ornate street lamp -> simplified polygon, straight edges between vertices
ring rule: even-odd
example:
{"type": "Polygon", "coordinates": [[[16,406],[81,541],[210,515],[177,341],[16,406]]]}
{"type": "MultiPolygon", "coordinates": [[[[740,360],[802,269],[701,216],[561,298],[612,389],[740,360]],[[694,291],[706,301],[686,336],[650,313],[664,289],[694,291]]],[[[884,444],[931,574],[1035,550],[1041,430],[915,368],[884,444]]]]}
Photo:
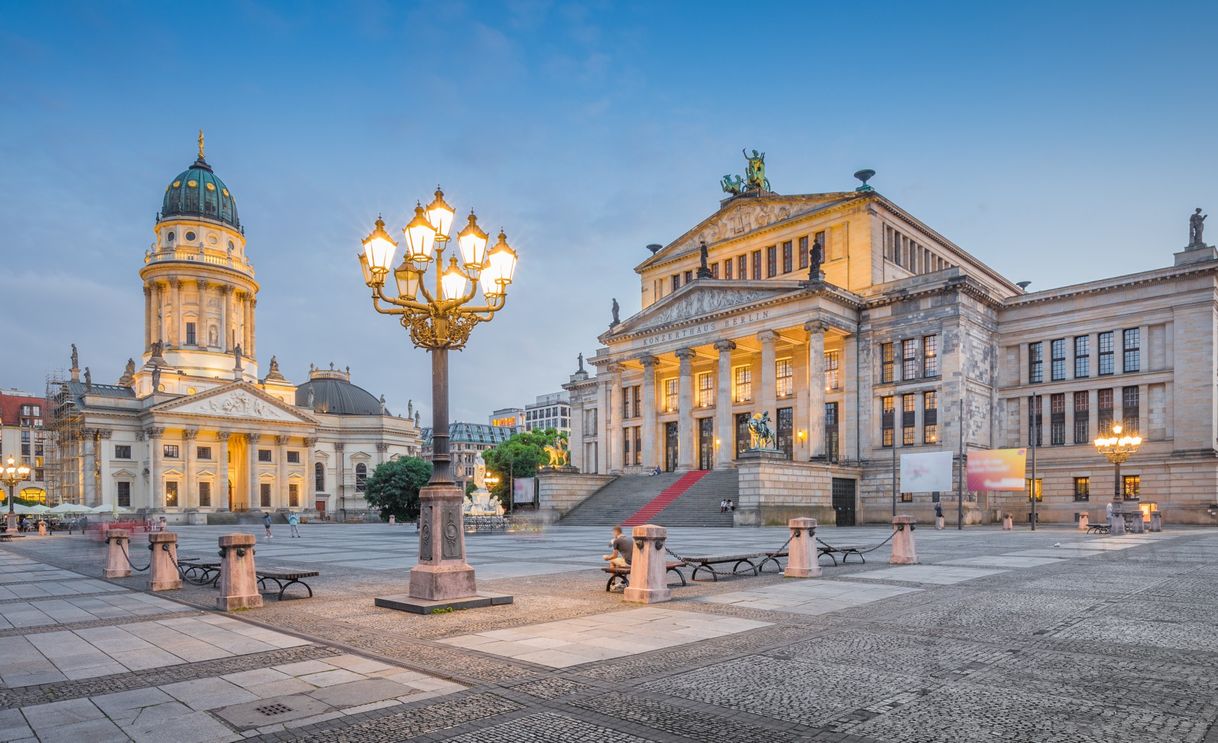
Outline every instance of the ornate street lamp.
{"type": "Polygon", "coordinates": [[[454,213],[438,186],[433,200],[426,208],[417,204],[412,220],[403,228],[405,247],[400,265],[393,266],[397,244],[386,231],[383,220],[378,217],[373,231],[365,238],[359,260],[365,283],[372,291],[372,303],[378,313],[398,316],[414,345],[432,353],[432,404],[433,472],[428,484],[420,490],[420,561],[410,572],[410,597],[433,602],[476,595],[473,569],[465,562],[463,516],[464,493],[453,480],[449,455],[448,350],[463,348],[476,324],[489,321],[505,304],[507,290],[513,280],[518,257],[501,230],[496,243],[487,250],[488,238],[471,210],[464,228],[456,236],[457,248],[445,263],[454,213]],[[390,290],[385,291],[391,272],[393,279],[390,290]]]}
{"type": "MultiPolygon", "coordinates": [[[[1123,519],[1123,498],[1121,476],[1120,472],[1121,464],[1128,460],[1138,449],[1143,441],[1139,435],[1122,435],[1122,425],[1114,423],[1111,428],[1111,434],[1107,437],[1097,437],[1094,442],[1095,449],[1107,458],[1115,467],[1115,481],[1113,495],[1113,516],[1123,519]]],[[[1138,518],[1141,518],[1139,510],[1138,518]]]]}
{"type": "Polygon", "coordinates": [[[0,480],[6,484],[8,489],[8,503],[9,507],[6,519],[6,528],[9,533],[16,532],[18,524],[17,516],[15,512],[15,489],[18,484],[29,479],[31,468],[23,463],[17,464],[11,454],[4,466],[0,466],[0,480]]]}

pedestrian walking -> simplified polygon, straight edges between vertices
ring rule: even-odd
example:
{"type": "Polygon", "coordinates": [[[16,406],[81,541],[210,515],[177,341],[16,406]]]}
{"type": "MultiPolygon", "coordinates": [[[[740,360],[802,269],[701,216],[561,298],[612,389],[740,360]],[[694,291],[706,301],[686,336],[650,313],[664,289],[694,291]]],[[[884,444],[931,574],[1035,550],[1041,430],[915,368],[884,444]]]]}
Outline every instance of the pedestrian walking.
{"type": "Polygon", "coordinates": [[[934,505],[936,530],[942,530],[944,527],[944,515],[941,501],[936,501],[934,505]]]}
{"type": "Polygon", "coordinates": [[[264,511],[263,516],[263,522],[265,531],[265,535],[268,540],[273,538],[271,527],[272,525],[272,518],[270,514],[264,511]]]}
{"type": "Polygon", "coordinates": [[[720,512],[723,513],[727,511],[727,499],[721,499],[720,504],[720,512]]]}
{"type": "Polygon", "coordinates": [[[299,527],[299,515],[293,512],[289,516],[288,521],[290,528],[290,537],[295,538],[300,538],[299,527]]]}

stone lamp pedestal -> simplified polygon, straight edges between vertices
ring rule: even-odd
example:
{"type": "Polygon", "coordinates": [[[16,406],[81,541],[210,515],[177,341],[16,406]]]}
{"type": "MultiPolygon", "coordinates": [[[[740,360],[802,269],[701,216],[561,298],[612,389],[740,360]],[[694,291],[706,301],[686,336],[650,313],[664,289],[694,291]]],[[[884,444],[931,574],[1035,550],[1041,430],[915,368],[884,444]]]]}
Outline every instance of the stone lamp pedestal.
{"type": "Polygon", "coordinates": [[[892,518],[892,526],[895,532],[892,542],[892,552],[889,564],[917,564],[917,560],[914,536],[915,522],[913,517],[906,515],[897,515],[892,518]]]}
{"type": "Polygon", "coordinates": [[[788,564],[783,576],[797,578],[820,577],[822,573],[815,544],[815,532],[818,521],[813,518],[791,518],[788,523],[792,538],[788,546],[788,564]]]}

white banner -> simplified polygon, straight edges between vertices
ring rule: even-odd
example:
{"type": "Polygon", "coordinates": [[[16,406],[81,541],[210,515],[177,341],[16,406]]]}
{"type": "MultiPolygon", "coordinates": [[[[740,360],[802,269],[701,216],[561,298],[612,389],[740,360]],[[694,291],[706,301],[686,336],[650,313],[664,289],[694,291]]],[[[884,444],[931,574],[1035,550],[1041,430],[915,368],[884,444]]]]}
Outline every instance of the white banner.
{"type": "Polygon", "coordinates": [[[527,478],[517,478],[514,480],[513,493],[513,502],[531,504],[535,502],[536,484],[536,478],[529,477],[527,478]]]}
{"type": "Polygon", "coordinates": [[[900,458],[900,492],[907,493],[938,492],[949,492],[953,489],[952,482],[952,473],[953,453],[949,451],[908,454],[902,454],[900,458]]]}

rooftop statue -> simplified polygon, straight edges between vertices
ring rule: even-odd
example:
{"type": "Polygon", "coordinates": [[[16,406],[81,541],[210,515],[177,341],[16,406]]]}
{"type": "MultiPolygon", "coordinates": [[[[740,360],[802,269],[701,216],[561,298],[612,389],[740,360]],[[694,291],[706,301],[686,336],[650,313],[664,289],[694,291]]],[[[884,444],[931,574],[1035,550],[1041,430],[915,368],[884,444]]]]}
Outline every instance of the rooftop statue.
{"type": "Polygon", "coordinates": [[[620,309],[618,301],[613,297],[611,307],[612,319],[610,327],[617,326],[620,322],[620,309]]]}
{"type": "Polygon", "coordinates": [[[71,368],[75,369],[79,368],[78,363],[78,353],[77,348],[75,343],[71,343],[71,368]]]}
{"type": "Polygon", "coordinates": [[[1203,238],[1204,221],[1208,215],[1201,215],[1201,208],[1196,208],[1194,213],[1190,216],[1189,223],[1189,247],[1199,247],[1205,245],[1203,238]]]}
{"type": "Polygon", "coordinates": [[[746,150],[741,150],[747,162],[745,176],[731,175],[725,175],[721,180],[721,187],[724,192],[734,196],[752,192],[767,192],[771,190],[765,171],[765,153],[759,153],[755,148],[751,154],[746,150]]]}

